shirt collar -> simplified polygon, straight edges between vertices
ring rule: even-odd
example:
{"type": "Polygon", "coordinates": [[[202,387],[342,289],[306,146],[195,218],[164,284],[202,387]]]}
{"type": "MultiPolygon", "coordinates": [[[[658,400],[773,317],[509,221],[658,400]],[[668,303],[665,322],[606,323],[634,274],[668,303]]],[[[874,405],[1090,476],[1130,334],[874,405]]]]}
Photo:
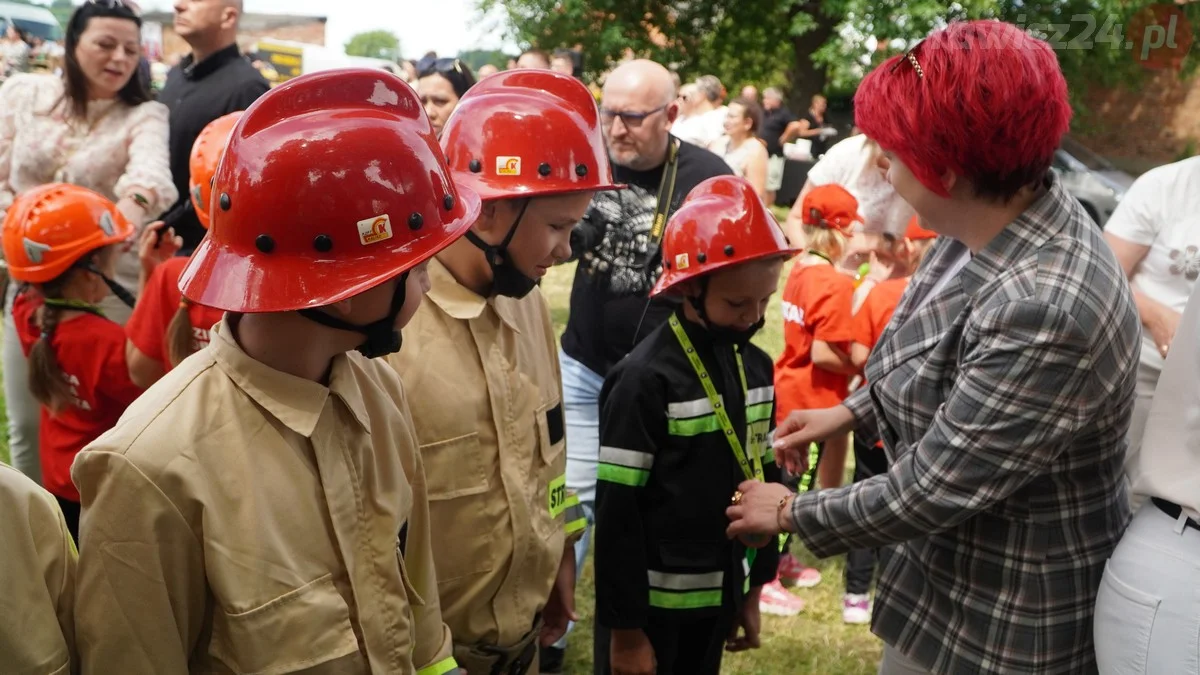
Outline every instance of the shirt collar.
{"type": "Polygon", "coordinates": [[[216,71],[222,66],[232,60],[241,57],[240,50],[235,43],[210,55],[209,57],[198,63],[193,63],[194,55],[189,53],[181,62],[180,66],[185,77],[190,80],[199,80],[216,71]]]}
{"type": "Polygon", "coordinates": [[[334,357],[329,386],[276,370],[247,355],[233,338],[228,315],[215,327],[211,335],[211,348],[217,363],[234,384],[264,409],[290,429],[305,437],[311,437],[331,392],[343,402],[366,432],[370,430],[365,405],[355,372],[359,367],[345,354],[334,357]]]}
{"type": "Polygon", "coordinates": [[[964,291],[972,297],[986,283],[995,278],[1030,251],[1039,248],[1071,222],[1073,199],[1053,172],[1048,172],[1043,193],[1021,214],[971,259],[963,269],[961,277],[964,291]]]}
{"type": "Polygon", "coordinates": [[[427,297],[450,317],[461,320],[471,320],[479,317],[489,304],[505,324],[516,333],[520,332],[514,313],[515,308],[511,305],[519,300],[503,297],[484,298],[461,284],[437,258],[432,258],[427,266],[431,287],[427,297]]]}

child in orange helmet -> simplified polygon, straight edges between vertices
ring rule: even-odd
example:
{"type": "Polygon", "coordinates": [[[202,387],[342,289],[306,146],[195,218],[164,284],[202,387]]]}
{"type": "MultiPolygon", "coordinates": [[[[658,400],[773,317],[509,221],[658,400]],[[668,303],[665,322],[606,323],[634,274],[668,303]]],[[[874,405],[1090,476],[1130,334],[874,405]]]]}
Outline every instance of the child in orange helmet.
{"type": "Polygon", "coordinates": [[[111,427],[142,390],[129,379],[125,357],[123,331],[119,325],[105,317],[98,305],[115,288],[124,299],[129,294],[112,280],[120,244],[132,236],[134,229],[112,202],[91,190],[67,184],[47,184],[21,194],[9,210],[3,226],[3,246],[11,277],[26,286],[13,301],[13,319],[24,351],[29,359],[29,388],[41,407],[39,439],[43,484],[58,501],[72,536],[78,541],[80,497],[69,471],[78,451],[111,427]]]}
{"type": "MultiPolygon", "coordinates": [[[[128,359],[131,378],[141,386],[148,387],[190,355],[209,344],[209,329],[220,321],[224,312],[191,302],[179,291],[179,280],[188,262],[188,257],[172,257],[182,243],[170,229],[162,233],[163,223],[157,223],[144,231],[139,248],[144,270],[144,283],[135,308],[126,326],[128,359]]],[[[199,222],[207,230],[210,219],[211,184],[228,138],[242,111],[236,111],[210,122],[196,139],[190,157],[190,197],[199,222]]]]}

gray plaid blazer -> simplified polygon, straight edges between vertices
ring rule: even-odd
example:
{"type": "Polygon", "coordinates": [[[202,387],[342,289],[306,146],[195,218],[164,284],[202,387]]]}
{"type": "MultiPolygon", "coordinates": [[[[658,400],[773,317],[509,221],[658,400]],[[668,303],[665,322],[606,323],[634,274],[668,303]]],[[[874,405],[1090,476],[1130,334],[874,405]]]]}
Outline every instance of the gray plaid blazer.
{"type": "Polygon", "coordinates": [[[1126,278],[1095,224],[1053,177],[1046,193],[924,304],[920,302],[966,249],[959,241],[938,240],[906,292],[867,364],[867,385],[846,400],[859,426],[880,433],[891,465],[888,473],[844,488],[805,494],[794,500],[793,515],[802,541],[819,557],[857,548],[892,547],[884,554],[872,625],[873,632],[913,660],[936,673],[1073,674],[1096,671],[1092,637],[1093,608],[1104,565],[1131,517],[1122,471],[1140,342],[1140,323],[1126,278]]]}

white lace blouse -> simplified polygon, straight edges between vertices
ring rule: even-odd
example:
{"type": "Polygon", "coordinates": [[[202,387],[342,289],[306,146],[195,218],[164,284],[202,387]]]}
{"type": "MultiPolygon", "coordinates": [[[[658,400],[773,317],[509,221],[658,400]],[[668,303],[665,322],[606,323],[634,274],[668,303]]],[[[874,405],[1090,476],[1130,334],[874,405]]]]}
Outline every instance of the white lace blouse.
{"type": "Polygon", "coordinates": [[[115,99],[89,102],[86,121],[69,117],[63,98],[63,81],[54,75],[22,74],[8,79],[0,88],[0,214],[7,210],[16,195],[28,189],[50,182],[65,182],[89,188],[116,201],[136,193],[147,199],[146,217],[154,218],[173,204],[177,197],[170,170],[168,144],[168,108],[154,101],[131,107],[115,99]]]}

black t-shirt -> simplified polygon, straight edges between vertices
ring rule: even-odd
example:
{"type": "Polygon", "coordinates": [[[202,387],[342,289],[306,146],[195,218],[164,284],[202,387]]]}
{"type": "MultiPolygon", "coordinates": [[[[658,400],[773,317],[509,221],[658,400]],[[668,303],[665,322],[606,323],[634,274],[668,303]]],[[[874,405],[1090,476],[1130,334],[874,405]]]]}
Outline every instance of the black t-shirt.
{"type": "Polygon", "coordinates": [[[196,138],[208,123],[229,113],[245,109],[269,89],[269,85],[259,72],[241,55],[236,45],[232,45],[193,65],[191,54],[170,71],[165,85],[157,99],[169,108],[169,148],[172,177],[180,197],[162,218],[184,241],[184,252],[190,252],[205,235],[192,207],[189,194],[190,154],[196,138]]]}
{"type": "MultiPolygon", "coordinates": [[[[810,153],[814,160],[818,159],[827,152],[828,146],[827,139],[818,135],[810,137],[811,145],[810,153]]],[[[809,130],[821,129],[825,127],[825,123],[817,120],[810,111],[802,118],[809,122],[809,130]]]]}
{"type": "Polygon", "coordinates": [[[796,116],[784,106],[771,110],[764,110],[763,119],[759,136],[765,143],[770,156],[783,156],[783,148],[779,140],[790,123],[796,120],[796,116]]]}
{"type": "MultiPolygon", "coordinates": [[[[572,234],[573,255],[578,261],[570,302],[570,312],[562,343],[564,352],[601,376],[667,318],[677,303],[667,300],[648,301],[648,294],[660,274],[660,246],[651,247],[649,238],[663,166],[647,171],[637,171],[614,165],[615,182],[629,185],[626,190],[598,192],[583,219],[572,234]]],[[[692,188],[706,179],[720,175],[731,175],[732,171],[719,156],[692,144],[681,141],[675,187],[668,214],[674,213],[692,188]]]]}

